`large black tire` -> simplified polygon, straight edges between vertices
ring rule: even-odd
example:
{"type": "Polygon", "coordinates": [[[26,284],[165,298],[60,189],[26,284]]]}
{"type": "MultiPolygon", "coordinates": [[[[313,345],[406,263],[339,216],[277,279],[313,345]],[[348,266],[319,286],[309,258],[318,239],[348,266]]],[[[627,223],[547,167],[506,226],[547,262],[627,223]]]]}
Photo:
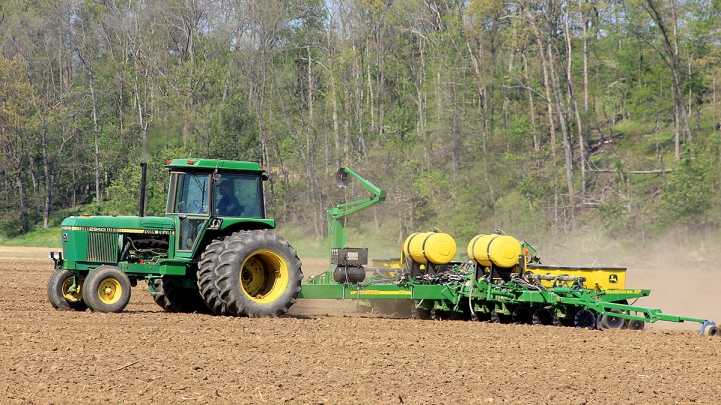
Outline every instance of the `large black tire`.
{"type": "Polygon", "coordinates": [[[176,312],[185,313],[203,313],[208,314],[212,313],[201,296],[198,290],[194,288],[192,289],[184,288],[178,284],[181,281],[169,276],[162,276],[162,289],[167,302],[176,312]]]}
{"type": "Polygon", "coordinates": [[[89,273],[84,282],[82,293],[84,301],[90,309],[99,312],[122,312],[129,302],[131,294],[131,284],[127,275],[118,267],[107,265],[102,265],[89,273]]]}
{"type": "Polygon", "coordinates": [[[178,311],[168,300],[165,295],[162,285],[162,279],[152,279],[152,281],[148,281],[153,283],[155,294],[152,296],[155,303],[161,307],[165,312],[173,313],[178,311]]]}
{"type": "Polygon", "coordinates": [[[286,239],[269,230],[255,230],[235,233],[224,239],[222,252],[218,256],[218,264],[215,270],[215,283],[221,299],[227,304],[227,310],[230,315],[256,317],[277,317],[286,313],[295,302],[300,291],[303,274],[301,270],[301,262],[295,250],[286,239]]]}
{"type": "Polygon", "coordinates": [[[57,269],[52,274],[48,281],[47,288],[48,299],[54,308],[64,310],[72,310],[83,311],[87,309],[87,306],[83,300],[82,293],[84,280],[78,280],[77,291],[69,292],[70,288],[73,284],[74,280],[74,274],[68,270],[62,269],[57,269]]]}
{"type": "Polygon", "coordinates": [[[208,307],[217,315],[228,315],[227,304],[221,298],[215,284],[215,269],[218,265],[219,261],[218,257],[223,252],[225,245],[224,241],[226,237],[222,236],[209,243],[205,249],[198,264],[197,277],[197,283],[200,294],[208,307]]]}

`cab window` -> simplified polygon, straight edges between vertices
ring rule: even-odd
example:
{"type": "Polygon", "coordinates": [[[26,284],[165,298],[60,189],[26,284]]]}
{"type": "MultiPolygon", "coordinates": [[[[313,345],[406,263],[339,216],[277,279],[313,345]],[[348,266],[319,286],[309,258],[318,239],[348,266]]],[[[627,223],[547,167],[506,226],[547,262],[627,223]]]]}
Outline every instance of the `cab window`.
{"type": "Polygon", "coordinates": [[[174,213],[178,213],[207,215],[209,203],[209,183],[210,177],[207,175],[181,173],[177,175],[175,195],[173,206],[170,212],[174,213]]]}
{"type": "Polygon", "coordinates": [[[220,181],[215,185],[214,196],[214,208],[213,212],[215,216],[239,217],[250,218],[263,218],[262,186],[260,177],[256,175],[230,174],[224,173],[220,181]]]}

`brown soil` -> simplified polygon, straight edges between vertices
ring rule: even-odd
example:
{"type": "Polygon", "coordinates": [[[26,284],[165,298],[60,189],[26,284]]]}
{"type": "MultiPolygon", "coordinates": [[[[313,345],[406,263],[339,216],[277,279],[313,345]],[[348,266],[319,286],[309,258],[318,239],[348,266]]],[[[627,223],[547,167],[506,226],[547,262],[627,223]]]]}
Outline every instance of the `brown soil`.
{"type": "MultiPolygon", "coordinates": [[[[698,337],[694,330],[663,330],[660,323],[645,331],[595,331],[554,327],[382,318],[357,315],[353,301],[300,301],[286,318],[274,319],[253,319],[165,313],[153,302],[143,282],[133,289],[131,302],[122,314],[110,314],[53,310],[46,297],[46,282],[53,268],[44,248],[0,248],[0,404],[176,404],[199,403],[222,404],[261,403],[324,404],[634,404],[721,403],[721,338],[698,337]]],[[[648,270],[629,270],[627,286],[653,289],[653,294],[637,303],[661,308],[666,312],[699,317],[718,316],[721,271],[648,270]]],[[[304,270],[307,275],[324,271],[324,260],[305,260],[304,270]]]]}

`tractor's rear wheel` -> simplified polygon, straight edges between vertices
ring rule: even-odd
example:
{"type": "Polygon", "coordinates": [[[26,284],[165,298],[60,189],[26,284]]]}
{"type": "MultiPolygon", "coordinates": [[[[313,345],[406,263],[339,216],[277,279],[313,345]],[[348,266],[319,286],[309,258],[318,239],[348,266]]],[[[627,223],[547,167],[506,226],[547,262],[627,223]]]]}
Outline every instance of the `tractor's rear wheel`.
{"type": "Polygon", "coordinates": [[[215,270],[215,283],[220,297],[227,305],[227,311],[233,316],[266,317],[276,317],[286,313],[295,302],[300,291],[303,274],[301,270],[301,262],[295,250],[286,239],[269,230],[255,230],[235,233],[224,239],[222,252],[218,256],[218,264],[215,270]]]}
{"type": "Polygon", "coordinates": [[[197,284],[201,295],[207,306],[217,315],[228,315],[227,305],[220,297],[215,284],[215,269],[218,265],[218,256],[222,253],[225,246],[224,241],[226,236],[222,236],[212,241],[205,249],[198,264],[197,277],[197,284]]]}
{"type": "Polygon", "coordinates": [[[131,284],[127,275],[118,267],[107,265],[102,265],[89,273],[84,282],[82,293],[85,303],[93,310],[99,312],[122,312],[129,302],[131,294],[131,284]]]}
{"type": "Polygon", "coordinates": [[[64,310],[71,310],[83,311],[88,308],[83,299],[82,293],[84,280],[79,278],[75,279],[75,275],[70,271],[63,269],[57,269],[52,274],[47,285],[47,294],[50,302],[54,308],[64,310]],[[75,283],[75,288],[72,287],[75,283]]]}
{"type": "Polygon", "coordinates": [[[209,313],[213,312],[208,307],[197,289],[184,288],[180,285],[182,281],[169,276],[162,276],[162,288],[165,298],[170,305],[176,312],[187,313],[209,313]]]}

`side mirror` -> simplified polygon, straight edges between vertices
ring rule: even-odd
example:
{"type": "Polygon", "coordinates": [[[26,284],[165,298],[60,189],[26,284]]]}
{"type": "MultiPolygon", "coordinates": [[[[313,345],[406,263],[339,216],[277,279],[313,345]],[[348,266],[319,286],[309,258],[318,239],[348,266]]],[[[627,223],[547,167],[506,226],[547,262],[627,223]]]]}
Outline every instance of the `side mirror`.
{"type": "Polygon", "coordinates": [[[221,174],[215,173],[217,174],[213,174],[213,183],[215,184],[219,184],[221,180],[221,174]]]}
{"type": "Polygon", "coordinates": [[[270,178],[268,174],[264,173],[261,176],[261,180],[264,181],[268,181],[270,178]]]}

